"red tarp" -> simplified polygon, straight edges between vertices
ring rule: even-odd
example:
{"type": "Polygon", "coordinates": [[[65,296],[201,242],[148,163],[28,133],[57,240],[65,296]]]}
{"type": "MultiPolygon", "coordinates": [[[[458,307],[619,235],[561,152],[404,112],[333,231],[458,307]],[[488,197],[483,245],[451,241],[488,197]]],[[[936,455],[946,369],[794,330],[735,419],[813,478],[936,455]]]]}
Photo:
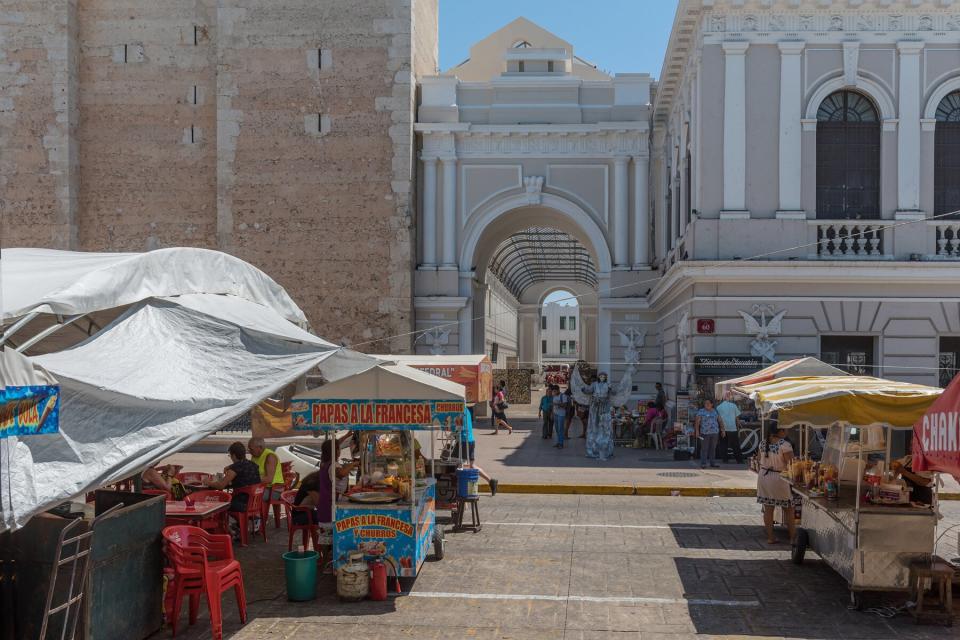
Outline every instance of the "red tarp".
{"type": "Polygon", "coordinates": [[[914,471],[936,471],[950,474],[960,482],[960,376],[956,376],[950,384],[914,426],[912,451],[914,471]]]}

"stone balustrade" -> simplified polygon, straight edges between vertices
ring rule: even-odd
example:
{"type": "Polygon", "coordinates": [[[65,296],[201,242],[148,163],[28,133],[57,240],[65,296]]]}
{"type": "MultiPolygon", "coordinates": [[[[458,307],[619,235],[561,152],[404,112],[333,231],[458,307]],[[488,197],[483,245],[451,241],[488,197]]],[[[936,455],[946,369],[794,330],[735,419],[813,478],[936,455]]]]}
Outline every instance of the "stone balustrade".
{"type": "Polygon", "coordinates": [[[884,254],[883,237],[884,224],[880,221],[872,222],[854,221],[825,221],[819,220],[811,222],[816,225],[817,257],[834,259],[839,258],[862,259],[867,260],[880,258],[884,254]]]}
{"type": "Polygon", "coordinates": [[[935,249],[937,257],[947,258],[960,259],[960,220],[953,220],[949,221],[938,221],[930,224],[934,227],[935,239],[935,249]]]}

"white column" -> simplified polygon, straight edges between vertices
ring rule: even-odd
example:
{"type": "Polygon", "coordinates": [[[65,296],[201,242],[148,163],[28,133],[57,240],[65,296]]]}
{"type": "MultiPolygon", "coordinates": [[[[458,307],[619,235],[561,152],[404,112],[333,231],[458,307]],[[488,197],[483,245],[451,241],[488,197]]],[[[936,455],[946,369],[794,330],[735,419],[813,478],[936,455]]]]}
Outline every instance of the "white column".
{"type": "Polygon", "coordinates": [[[437,161],[435,157],[422,157],[424,169],[423,194],[422,227],[421,231],[423,239],[422,248],[422,261],[421,266],[436,266],[436,260],[437,214],[436,207],[437,185],[437,161]]]}
{"type": "Polygon", "coordinates": [[[924,43],[913,41],[898,42],[900,67],[899,80],[899,114],[897,159],[898,157],[898,212],[917,212],[920,208],[920,167],[921,97],[920,56],[924,43]]]}
{"type": "Polygon", "coordinates": [[[746,154],[745,131],[745,55],[749,42],[724,42],[725,74],[723,123],[723,211],[742,212],[746,209],[745,200],[745,168],[746,154]]]}
{"type": "Polygon", "coordinates": [[[648,268],[650,260],[649,246],[650,242],[649,198],[648,193],[648,178],[649,158],[645,156],[635,156],[633,160],[634,174],[634,221],[633,252],[634,268],[648,268]]]}
{"type": "Polygon", "coordinates": [[[460,296],[466,300],[465,306],[458,311],[459,335],[459,354],[464,355],[473,353],[473,337],[474,297],[473,283],[474,271],[459,271],[459,290],[460,296]]]}
{"type": "Polygon", "coordinates": [[[454,157],[443,157],[441,161],[443,169],[443,203],[442,213],[443,217],[442,226],[442,265],[447,268],[456,268],[456,183],[457,161],[454,157]]]}
{"type": "Polygon", "coordinates": [[[627,163],[629,159],[627,156],[617,156],[614,160],[614,190],[615,194],[614,201],[614,262],[616,266],[624,267],[629,264],[628,250],[629,244],[628,227],[627,223],[628,217],[628,180],[627,163]]]}
{"type": "Polygon", "coordinates": [[[782,212],[798,212],[802,211],[801,196],[801,131],[802,103],[801,56],[804,46],[803,41],[788,41],[778,43],[780,51],[780,102],[779,125],[779,200],[778,215],[782,212]]]}

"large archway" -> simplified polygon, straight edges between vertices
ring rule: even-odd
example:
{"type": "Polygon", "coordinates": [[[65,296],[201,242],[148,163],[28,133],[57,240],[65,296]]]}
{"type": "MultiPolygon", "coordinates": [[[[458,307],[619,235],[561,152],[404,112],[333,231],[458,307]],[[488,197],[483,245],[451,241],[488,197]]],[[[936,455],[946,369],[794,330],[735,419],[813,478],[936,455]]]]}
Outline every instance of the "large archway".
{"type": "Polygon", "coordinates": [[[512,365],[538,369],[542,361],[542,342],[541,315],[544,298],[553,291],[564,290],[578,296],[577,337],[564,337],[567,348],[574,342],[578,357],[595,360],[598,352],[597,305],[599,290],[607,285],[610,268],[610,254],[604,233],[592,217],[573,203],[557,196],[546,194],[539,204],[510,198],[494,203],[474,217],[465,229],[460,273],[471,273],[472,277],[459,294],[470,301],[461,312],[464,320],[469,319],[470,328],[461,327],[461,334],[470,333],[470,350],[498,357],[496,366],[508,367],[512,365]]]}

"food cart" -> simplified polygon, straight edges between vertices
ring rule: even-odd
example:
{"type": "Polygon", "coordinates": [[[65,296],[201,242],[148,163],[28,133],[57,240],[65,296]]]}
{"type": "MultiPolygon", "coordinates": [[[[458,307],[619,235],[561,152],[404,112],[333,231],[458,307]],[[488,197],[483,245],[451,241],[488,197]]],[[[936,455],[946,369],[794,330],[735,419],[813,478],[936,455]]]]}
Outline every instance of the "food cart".
{"type": "MultiPolygon", "coordinates": [[[[417,436],[427,434],[432,460],[434,445],[434,431],[443,425],[449,428],[464,412],[464,387],[403,365],[381,364],[361,373],[297,395],[292,400],[293,431],[320,431],[333,438],[339,429],[356,432],[360,466],[358,480],[354,487],[333,492],[333,562],[336,569],[352,563],[360,553],[368,560],[382,559],[395,577],[416,577],[432,543],[436,557],[443,557],[443,537],[436,527],[436,483],[427,465],[431,463],[418,453],[422,447],[417,436]]],[[[331,479],[336,484],[336,462],[331,467],[331,479]]]]}
{"type": "Polygon", "coordinates": [[[907,591],[910,562],[929,559],[933,553],[937,520],[935,495],[932,505],[914,503],[890,477],[892,434],[898,430],[909,430],[941,393],[941,389],[880,379],[846,375],[838,376],[781,378],[734,388],[734,392],[754,400],[764,423],[776,411],[780,427],[800,426],[800,456],[785,473],[793,493],[802,505],[802,514],[793,548],[793,562],[801,563],[809,547],[848,582],[853,605],[858,606],[861,591],[907,591]],[[811,461],[805,457],[812,429],[827,429],[826,445],[820,462],[811,461]]]}

